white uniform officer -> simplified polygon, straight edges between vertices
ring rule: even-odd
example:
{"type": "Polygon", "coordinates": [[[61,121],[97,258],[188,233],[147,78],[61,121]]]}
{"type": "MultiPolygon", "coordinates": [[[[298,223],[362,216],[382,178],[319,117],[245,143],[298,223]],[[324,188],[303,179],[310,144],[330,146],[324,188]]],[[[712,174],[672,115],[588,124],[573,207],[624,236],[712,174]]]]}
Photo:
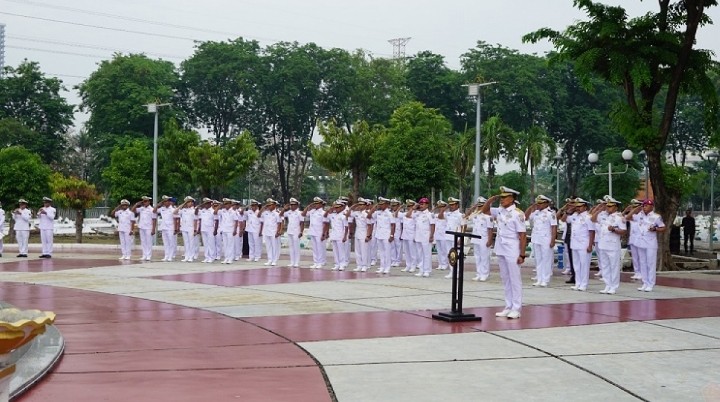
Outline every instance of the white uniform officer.
{"type": "Polygon", "coordinates": [[[395,229],[395,219],[392,212],[389,209],[390,199],[379,197],[377,205],[368,211],[368,216],[371,220],[371,224],[368,228],[368,232],[376,239],[380,263],[377,273],[387,274],[390,272],[392,261],[392,252],[391,245],[394,241],[395,229]]]}
{"type": "Polygon", "coordinates": [[[204,249],[204,257],[203,263],[212,263],[217,255],[215,255],[216,249],[215,236],[217,232],[217,220],[212,207],[212,200],[208,198],[203,198],[202,203],[197,210],[198,218],[198,229],[201,235],[204,249]]]}
{"type": "Polygon", "coordinates": [[[371,207],[372,201],[359,196],[358,202],[351,207],[351,211],[349,223],[354,230],[356,265],[355,272],[366,272],[369,266],[369,261],[368,248],[371,237],[368,228],[370,220],[367,213],[371,207]]]}
{"type": "Polygon", "coordinates": [[[504,287],[505,295],[505,307],[503,311],[496,313],[496,317],[506,317],[510,319],[521,317],[522,295],[522,282],[520,268],[525,259],[526,233],[524,214],[516,208],[515,201],[520,192],[506,187],[500,187],[501,194],[490,197],[480,210],[484,213],[491,216],[497,221],[497,238],[495,244],[495,253],[498,258],[501,279],[504,287]],[[500,208],[490,208],[496,200],[500,200],[500,208]]]}
{"type": "Polygon", "coordinates": [[[131,203],[126,199],[122,199],[119,204],[110,214],[117,219],[118,225],[117,229],[120,243],[121,253],[120,260],[130,260],[132,251],[134,230],[136,218],[135,214],[129,208],[131,203]]]}
{"type": "Polygon", "coordinates": [[[415,221],[412,215],[414,205],[416,205],[415,201],[411,199],[407,199],[405,202],[405,206],[406,210],[399,217],[401,232],[400,237],[399,237],[402,244],[405,263],[405,268],[402,269],[402,272],[414,272],[416,268],[418,268],[419,263],[417,255],[417,248],[414,241],[415,233],[415,221]],[[407,212],[411,212],[410,217],[407,212]]]}
{"type": "Polygon", "coordinates": [[[289,204],[285,206],[281,214],[282,217],[287,220],[286,230],[288,241],[288,248],[290,261],[288,266],[296,268],[300,267],[300,241],[302,237],[304,228],[304,218],[302,213],[299,209],[299,201],[294,198],[290,198],[289,204]]]}
{"type": "Polygon", "coordinates": [[[326,238],[330,241],[332,248],[334,260],[334,265],[332,270],[338,270],[343,271],[349,263],[346,259],[345,246],[348,240],[349,229],[346,215],[344,211],[345,207],[343,200],[336,200],[333,204],[331,209],[325,212],[325,216],[326,222],[324,228],[326,238]]]}
{"type": "Polygon", "coordinates": [[[278,202],[271,198],[268,198],[262,210],[260,219],[261,223],[261,227],[260,232],[264,241],[268,260],[264,265],[276,266],[279,258],[279,240],[282,233],[282,221],[278,211],[276,210],[278,202]]]}
{"type": "MultiPolygon", "coordinates": [[[[466,223],[465,219],[460,209],[460,200],[453,197],[449,197],[447,202],[449,207],[441,212],[446,222],[446,231],[450,231],[457,232],[462,231],[466,223]]],[[[454,247],[453,240],[454,242],[454,236],[443,232],[445,239],[442,241],[445,242],[445,252],[446,260],[449,250],[454,247]]],[[[448,265],[451,270],[444,278],[452,278],[452,271],[453,267],[448,264],[448,265]]]]}
{"type": "Polygon", "coordinates": [[[491,216],[480,211],[487,200],[485,197],[480,196],[476,201],[476,205],[470,210],[466,218],[470,220],[472,224],[472,234],[478,235],[483,237],[479,239],[475,238],[471,238],[476,265],[476,274],[473,280],[485,282],[488,278],[490,273],[490,259],[492,240],[492,235],[493,225],[491,216]]]}
{"type": "Polygon", "coordinates": [[[402,243],[400,240],[400,235],[402,231],[402,219],[401,217],[402,213],[400,212],[401,204],[399,200],[393,198],[390,201],[390,205],[389,209],[391,210],[395,224],[395,232],[397,240],[391,242],[391,267],[399,267],[402,260],[402,254],[403,252],[402,243]]]}
{"type": "Polygon", "coordinates": [[[598,260],[603,280],[607,286],[599,293],[612,294],[616,293],[620,283],[621,257],[621,237],[626,231],[626,222],[623,215],[618,210],[620,202],[608,195],[604,199],[603,207],[599,208],[592,216],[592,220],[596,223],[596,231],[598,260]]]}
{"type": "Polygon", "coordinates": [[[588,212],[588,201],[578,197],[573,202],[574,207],[573,214],[569,216],[565,215],[563,218],[572,226],[570,243],[570,247],[572,254],[572,259],[575,272],[575,284],[571,288],[575,290],[583,291],[587,290],[589,278],[589,273],[590,259],[594,244],[595,230],[595,226],[588,212]]]}
{"type": "Polygon", "coordinates": [[[319,197],[315,197],[312,203],[305,207],[303,214],[304,218],[309,221],[308,232],[311,242],[313,257],[313,265],[311,265],[310,269],[320,268],[324,266],[326,262],[325,229],[324,231],[325,221],[325,212],[323,209],[325,202],[319,197]]]}
{"type": "Polygon", "coordinates": [[[183,203],[175,211],[175,216],[179,223],[179,230],[183,238],[184,250],[184,257],[182,262],[192,262],[197,255],[196,248],[196,240],[195,236],[196,228],[195,199],[190,196],[186,196],[183,203]]]}
{"type": "Polygon", "coordinates": [[[433,215],[435,222],[435,232],[434,236],[437,252],[438,270],[444,270],[448,269],[449,262],[448,261],[448,255],[449,247],[451,244],[451,240],[448,240],[448,236],[445,232],[447,229],[447,221],[445,218],[445,214],[448,204],[442,200],[438,200],[435,205],[435,211],[433,215]]]}
{"type": "Polygon", "coordinates": [[[237,233],[237,216],[233,208],[232,200],[228,198],[224,198],[222,201],[222,206],[215,212],[218,218],[218,232],[222,235],[223,251],[223,255],[224,259],[220,262],[223,264],[229,264],[233,262],[235,253],[234,247],[235,245],[234,237],[237,233]]]}
{"type": "Polygon", "coordinates": [[[164,254],[162,261],[166,262],[173,261],[176,253],[177,245],[177,235],[178,229],[176,221],[176,208],[173,204],[171,196],[163,195],[159,204],[155,209],[154,212],[160,219],[159,228],[162,234],[164,254]]]}
{"type": "Polygon", "coordinates": [[[18,245],[19,251],[18,257],[24,258],[27,257],[28,251],[28,245],[30,229],[30,220],[32,216],[31,210],[28,207],[28,203],[25,199],[21,199],[18,201],[19,207],[13,211],[14,228],[18,245]]]}
{"type": "Polygon", "coordinates": [[[258,262],[261,257],[262,251],[262,238],[260,234],[260,229],[261,225],[260,218],[260,203],[254,199],[250,199],[250,207],[246,212],[246,225],[245,229],[248,234],[249,252],[248,261],[258,262]]]}
{"type": "Polygon", "coordinates": [[[233,200],[233,210],[235,211],[237,220],[237,234],[234,238],[235,244],[234,248],[235,252],[234,260],[238,261],[242,258],[243,254],[244,236],[246,225],[247,214],[245,214],[240,201],[238,200],[233,200]]]}
{"type": "Polygon", "coordinates": [[[645,199],[641,206],[633,209],[628,215],[637,223],[636,227],[638,232],[636,239],[636,245],[638,253],[640,270],[643,284],[637,289],[640,291],[651,292],[655,286],[656,276],[656,261],[658,248],[657,233],[666,231],[666,227],[660,215],[654,211],[654,201],[650,199],[645,199]]]}
{"type": "Polygon", "coordinates": [[[415,236],[416,256],[419,262],[418,266],[419,271],[415,276],[429,277],[432,269],[432,243],[434,242],[435,220],[428,208],[429,206],[429,200],[426,198],[421,198],[415,206],[406,213],[406,217],[412,217],[415,222],[415,236]]]}
{"type": "Polygon", "coordinates": [[[153,238],[155,234],[157,221],[157,217],[151,204],[152,197],[143,196],[141,200],[133,206],[132,211],[136,214],[137,228],[139,232],[142,251],[142,255],[141,260],[150,261],[152,256],[153,238]]]}
{"type": "Polygon", "coordinates": [[[52,199],[43,196],[43,207],[38,210],[37,215],[39,219],[39,226],[41,238],[42,250],[41,254],[38,258],[51,258],[53,250],[54,221],[56,217],[56,210],[52,205],[52,199]]]}
{"type": "Polygon", "coordinates": [[[537,280],[532,286],[547,287],[552,277],[552,272],[555,242],[557,234],[557,222],[556,213],[551,210],[549,206],[552,201],[550,198],[543,195],[537,195],[535,202],[525,212],[525,217],[532,225],[531,242],[536,263],[536,270],[537,280]]]}
{"type": "Polygon", "coordinates": [[[0,203],[0,257],[2,257],[4,246],[3,237],[4,239],[5,218],[5,212],[3,208],[2,207],[2,203],[0,203]]]}
{"type": "Polygon", "coordinates": [[[639,231],[637,227],[638,223],[630,218],[628,218],[628,214],[635,208],[642,205],[642,202],[633,198],[627,208],[623,211],[623,215],[626,217],[626,221],[630,231],[628,238],[628,247],[630,250],[633,269],[634,273],[631,279],[635,280],[642,279],[640,272],[639,253],[635,244],[637,242],[637,238],[639,231]]]}

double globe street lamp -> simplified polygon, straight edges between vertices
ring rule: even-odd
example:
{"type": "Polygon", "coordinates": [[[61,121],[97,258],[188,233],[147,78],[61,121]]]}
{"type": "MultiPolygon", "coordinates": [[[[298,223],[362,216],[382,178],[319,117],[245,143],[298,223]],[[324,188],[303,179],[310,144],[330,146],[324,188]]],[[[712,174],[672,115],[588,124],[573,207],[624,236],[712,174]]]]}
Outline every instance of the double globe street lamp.
{"type": "Polygon", "coordinates": [[[621,171],[613,171],[613,167],[612,163],[608,163],[608,167],[606,172],[603,172],[596,168],[599,161],[599,157],[598,154],[593,152],[588,155],[588,159],[589,163],[593,166],[593,174],[602,176],[607,174],[608,178],[608,183],[609,189],[608,193],[611,198],[613,196],[612,179],[612,175],[619,175],[627,173],[629,167],[628,163],[632,160],[633,156],[633,152],[627,149],[622,152],[622,157],[625,162],[625,169],[621,171]]]}

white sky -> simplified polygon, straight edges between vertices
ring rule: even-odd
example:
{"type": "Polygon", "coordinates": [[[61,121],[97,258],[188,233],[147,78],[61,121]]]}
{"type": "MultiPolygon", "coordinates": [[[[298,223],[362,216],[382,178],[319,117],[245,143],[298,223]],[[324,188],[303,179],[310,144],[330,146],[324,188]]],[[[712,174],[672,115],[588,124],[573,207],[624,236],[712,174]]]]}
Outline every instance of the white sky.
{"type": "MultiPolygon", "coordinates": [[[[325,48],[365,49],[380,57],[392,56],[392,46],[387,40],[399,37],[411,37],[405,51],[409,56],[425,49],[444,55],[450,68],[459,68],[459,57],[480,40],[513,48],[525,53],[543,53],[551,48],[548,44],[521,44],[521,36],[543,26],[561,30],[584,15],[572,7],[572,0],[465,0],[443,1],[417,0],[201,0],[64,0],[58,3],[47,0],[0,0],[0,22],[6,25],[6,64],[16,66],[25,58],[39,62],[44,73],[60,77],[71,91],[66,96],[74,105],[80,101],[72,88],[95,70],[99,61],[110,58],[113,52],[145,52],[148,56],[166,59],[178,64],[193,54],[194,40],[224,40],[239,36],[258,40],[264,45],[280,41],[314,42],[325,48]],[[145,35],[128,31],[143,31],[145,35]],[[73,24],[50,21],[65,21],[73,24]]],[[[720,24],[702,28],[698,38],[699,46],[713,50],[720,55],[720,24]]],[[[632,17],[656,8],[656,2],[648,0],[608,0],[604,3],[623,4],[632,17]]],[[[720,23],[720,7],[711,9],[711,17],[720,23]]],[[[79,113],[76,117],[78,123],[85,119],[79,113]]]]}

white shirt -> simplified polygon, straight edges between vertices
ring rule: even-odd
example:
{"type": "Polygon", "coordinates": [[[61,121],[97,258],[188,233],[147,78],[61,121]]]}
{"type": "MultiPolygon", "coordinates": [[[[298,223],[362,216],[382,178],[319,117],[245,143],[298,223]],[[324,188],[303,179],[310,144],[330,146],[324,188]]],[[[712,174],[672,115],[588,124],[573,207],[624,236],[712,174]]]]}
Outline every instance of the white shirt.
{"type": "Polygon", "coordinates": [[[524,214],[519,211],[514,204],[506,208],[491,208],[491,216],[496,219],[497,227],[497,236],[494,249],[496,255],[511,256],[519,256],[520,252],[519,247],[520,242],[519,233],[526,233],[525,221],[524,214]]]}
{"type": "Polygon", "coordinates": [[[661,216],[654,211],[651,211],[648,215],[642,211],[633,215],[633,219],[637,224],[638,235],[635,245],[640,248],[656,249],[658,248],[657,241],[657,231],[650,231],[651,228],[661,228],[665,226],[661,216]]]}
{"type": "Polygon", "coordinates": [[[38,212],[39,222],[39,230],[52,230],[54,227],[54,221],[56,214],[56,209],[51,206],[41,208],[38,212]],[[39,213],[43,211],[46,213],[39,213]]]}
{"type": "Polygon", "coordinates": [[[14,226],[14,230],[19,231],[17,230],[24,231],[30,231],[30,226],[31,212],[29,208],[19,209],[18,213],[13,213],[13,218],[15,222],[14,226]]]}
{"type": "Polygon", "coordinates": [[[271,211],[267,210],[261,214],[262,230],[262,236],[270,236],[274,237],[277,233],[279,223],[282,222],[278,212],[275,210],[271,211]]]}
{"type": "Polygon", "coordinates": [[[384,210],[376,210],[372,215],[372,221],[374,225],[373,232],[373,237],[380,240],[387,240],[391,237],[392,226],[395,221],[393,214],[388,208],[384,210]]]}
{"type": "Polygon", "coordinates": [[[595,230],[594,224],[591,220],[590,214],[586,211],[581,213],[575,212],[565,220],[572,225],[571,235],[570,248],[574,250],[586,250],[589,246],[590,232],[595,230]]]}
{"type": "Polygon", "coordinates": [[[414,239],[416,242],[425,244],[429,243],[430,234],[431,230],[431,226],[435,224],[435,221],[430,211],[426,209],[427,210],[421,211],[417,211],[413,213],[413,218],[415,221],[415,237],[414,239]]]}
{"type": "Polygon", "coordinates": [[[473,228],[472,232],[473,234],[482,236],[483,239],[471,238],[471,244],[479,244],[483,245],[487,244],[488,238],[488,230],[493,227],[492,220],[491,216],[483,213],[477,213],[471,217],[473,228]]]}
{"type": "Polygon", "coordinates": [[[437,241],[446,240],[446,236],[445,232],[447,229],[447,221],[445,217],[441,219],[439,218],[439,214],[433,214],[435,225],[435,230],[434,239],[437,241]]]}
{"type": "Polygon", "coordinates": [[[200,220],[200,232],[208,232],[213,233],[215,229],[215,220],[217,219],[212,208],[205,208],[199,210],[198,216],[200,220]]]}
{"type": "Polygon", "coordinates": [[[236,229],[237,215],[235,211],[231,209],[219,209],[218,212],[218,233],[234,233],[236,229]]]}
{"type": "Polygon", "coordinates": [[[129,209],[118,209],[115,213],[115,217],[118,221],[118,232],[130,232],[132,226],[132,222],[136,220],[135,214],[129,209]]]}
{"type": "Polygon", "coordinates": [[[364,240],[367,236],[368,229],[368,225],[370,221],[367,216],[367,211],[362,210],[360,211],[355,211],[351,212],[351,216],[348,222],[354,222],[355,226],[355,230],[354,237],[357,239],[364,240]]]}
{"type": "MultiPolygon", "coordinates": [[[[398,218],[398,221],[401,221],[402,225],[401,240],[414,240],[415,232],[415,222],[414,217],[408,218],[406,214],[403,214],[401,218],[398,218]]],[[[397,233],[397,227],[396,230],[397,233]]]]}
{"type": "Polygon", "coordinates": [[[556,215],[550,208],[546,207],[541,210],[536,210],[531,213],[528,219],[532,225],[531,240],[532,244],[541,244],[550,246],[553,239],[551,239],[553,226],[557,227],[557,220],[556,215]]]}
{"type": "Polygon", "coordinates": [[[175,224],[174,217],[176,208],[173,206],[164,207],[166,206],[162,206],[158,208],[157,213],[161,220],[158,226],[161,231],[175,231],[175,224]]]}
{"type": "Polygon", "coordinates": [[[250,209],[250,210],[246,211],[246,226],[245,231],[252,233],[259,233],[261,224],[260,218],[258,215],[258,210],[254,210],[250,209]]]}
{"type": "Polygon", "coordinates": [[[148,230],[152,229],[152,223],[155,218],[156,220],[156,215],[152,206],[141,206],[136,208],[137,218],[137,225],[139,229],[148,229],[148,230]]]}
{"type": "Polygon", "coordinates": [[[621,235],[610,230],[610,226],[615,229],[625,230],[626,226],[624,217],[621,213],[617,212],[609,214],[605,211],[598,213],[597,224],[596,237],[599,237],[598,244],[598,248],[604,250],[619,250],[621,247],[621,235]]]}
{"type": "Polygon", "coordinates": [[[5,221],[5,212],[0,206],[0,239],[2,236],[2,232],[4,231],[5,221]]]}
{"type": "Polygon", "coordinates": [[[184,232],[193,232],[195,229],[195,221],[197,218],[195,214],[195,207],[189,207],[187,208],[183,208],[175,211],[177,216],[178,214],[180,221],[180,230],[184,232]]]}
{"type": "Polygon", "coordinates": [[[328,215],[329,227],[329,231],[328,236],[329,240],[334,241],[342,241],[345,235],[345,232],[348,225],[347,218],[344,212],[332,212],[328,215]]]}
{"type": "Polygon", "coordinates": [[[309,221],[309,225],[308,229],[311,236],[321,237],[323,233],[324,227],[325,218],[324,216],[325,212],[321,207],[316,209],[308,210],[307,215],[309,221]]]}
{"type": "Polygon", "coordinates": [[[287,218],[288,223],[287,224],[287,228],[286,233],[292,235],[299,235],[301,232],[301,226],[304,221],[304,216],[303,218],[302,213],[299,209],[293,210],[292,209],[284,212],[284,217],[287,218]]]}

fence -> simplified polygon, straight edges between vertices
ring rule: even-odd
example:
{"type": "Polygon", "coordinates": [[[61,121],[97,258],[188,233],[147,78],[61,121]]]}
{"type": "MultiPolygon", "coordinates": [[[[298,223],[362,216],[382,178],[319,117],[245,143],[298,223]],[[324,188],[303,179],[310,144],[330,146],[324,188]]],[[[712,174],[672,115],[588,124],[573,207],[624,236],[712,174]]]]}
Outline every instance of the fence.
{"type": "MultiPolygon", "coordinates": [[[[91,219],[98,218],[102,215],[107,216],[110,211],[111,211],[110,207],[94,207],[96,208],[85,209],[85,219],[91,219]]],[[[72,209],[66,208],[58,208],[56,215],[59,218],[68,218],[74,220],[76,216],[76,211],[72,209]]]]}

